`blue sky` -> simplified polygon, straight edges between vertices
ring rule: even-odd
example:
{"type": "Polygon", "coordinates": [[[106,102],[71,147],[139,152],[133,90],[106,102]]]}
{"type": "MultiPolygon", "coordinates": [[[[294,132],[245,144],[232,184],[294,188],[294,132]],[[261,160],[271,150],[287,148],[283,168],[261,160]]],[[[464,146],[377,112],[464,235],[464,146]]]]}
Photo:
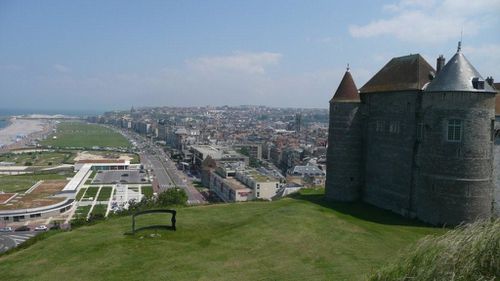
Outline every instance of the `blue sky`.
{"type": "Polygon", "coordinates": [[[258,104],[292,107],[326,107],[348,64],[359,88],[392,57],[420,53],[433,65],[439,53],[449,58],[453,55],[463,28],[463,52],[484,77],[492,75],[500,82],[500,0],[460,0],[438,1],[429,0],[371,1],[84,1],[18,1],[2,0],[0,7],[0,108],[51,109],[118,109],[133,106],[182,106],[258,104]]]}

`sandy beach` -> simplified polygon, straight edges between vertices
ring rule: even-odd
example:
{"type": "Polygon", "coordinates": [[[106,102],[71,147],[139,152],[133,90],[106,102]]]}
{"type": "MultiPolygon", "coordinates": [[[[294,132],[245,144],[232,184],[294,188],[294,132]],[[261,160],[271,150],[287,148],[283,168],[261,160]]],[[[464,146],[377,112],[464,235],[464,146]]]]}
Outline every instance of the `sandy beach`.
{"type": "Polygon", "coordinates": [[[4,148],[13,144],[20,142],[25,142],[30,139],[30,135],[47,130],[48,126],[50,125],[50,121],[46,120],[34,119],[19,119],[14,117],[10,119],[10,125],[4,128],[0,129],[0,148],[4,148]]]}

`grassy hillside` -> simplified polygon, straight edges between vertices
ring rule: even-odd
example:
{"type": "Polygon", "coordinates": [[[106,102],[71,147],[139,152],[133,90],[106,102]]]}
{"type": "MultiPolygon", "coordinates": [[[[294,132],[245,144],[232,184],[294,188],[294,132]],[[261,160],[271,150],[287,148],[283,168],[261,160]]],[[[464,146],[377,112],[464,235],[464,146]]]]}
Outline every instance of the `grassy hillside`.
{"type": "MultiPolygon", "coordinates": [[[[443,230],[419,225],[391,214],[366,205],[331,204],[324,202],[321,191],[304,194],[274,202],[254,202],[203,206],[178,209],[177,232],[147,230],[132,236],[123,234],[130,230],[131,217],[112,218],[103,223],[53,235],[24,250],[0,257],[0,270],[3,280],[53,280],[58,277],[70,280],[361,280],[383,264],[396,258],[399,251],[427,234],[442,234],[443,230]]],[[[139,220],[139,226],[152,221],[158,224],[160,217],[154,215],[139,220]]]]}
{"type": "Polygon", "coordinates": [[[124,137],[118,133],[112,130],[99,125],[76,122],[64,122],[57,125],[57,132],[42,142],[42,144],[57,147],[79,147],[90,148],[94,146],[109,147],[129,147],[130,145],[129,141],[124,137]],[[57,137],[57,139],[52,139],[53,135],[57,137]]]}
{"type": "Polygon", "coordinates": [[[385,267],[371,277],[372,281],[409,280],[454,280],[458,281],[477,280],[498,280],[500,276],[500,220],[489,222],[479,222],[453,230],[440,237],[428,237],[421,240],[413,247],[409,249],[407,254],[400,259],[394,264],[385,267]]]}

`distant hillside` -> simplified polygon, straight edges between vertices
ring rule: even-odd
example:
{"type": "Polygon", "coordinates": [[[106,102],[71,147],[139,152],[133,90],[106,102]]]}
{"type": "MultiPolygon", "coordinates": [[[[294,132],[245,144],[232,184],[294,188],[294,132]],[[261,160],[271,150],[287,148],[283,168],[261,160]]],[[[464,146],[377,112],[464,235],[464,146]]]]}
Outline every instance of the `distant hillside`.
{"type": "MultiPolygon", "coordinates": [[[[102,223],[52,235],[28,248],[0,257],[0,272],[3,280],[153,280],[364,280],[369,273],[388,261],[395,259],[398,252],[426,235],[444,233],[442,229],[429,227],[363,204],[333,204],[325,202],[322,190],[309,190],[297,195],[274,202],[257,202],[211,205],[178,209],[177,232],[148,230],[132,236],[123,234],[131,228],[131,217],[112,218],[102,223]]],[[[152,215],[139,220],[137,224],[168,222],[170,217],[152,215]]]]}
{"type": "Polygon", "coordinates": [[[490,222],[479,222],[458,228],[441,236],[423,238],[413,247],[409,249],[407,254],[400,259],[397,263],[387,266],[372,276],[370,280],[374,281],[409,280],[453,280],[457,281],[480,280],[500,280],[500,219],[490,222]]]}

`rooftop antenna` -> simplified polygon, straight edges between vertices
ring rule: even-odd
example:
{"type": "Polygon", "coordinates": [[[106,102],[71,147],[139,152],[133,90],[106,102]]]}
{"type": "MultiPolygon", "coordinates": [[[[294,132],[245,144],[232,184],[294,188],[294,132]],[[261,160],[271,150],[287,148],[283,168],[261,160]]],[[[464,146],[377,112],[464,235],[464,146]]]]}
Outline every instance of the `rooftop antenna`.
{"type": "Polygon", "coordinates": [[[461,31],[460,41],[458,43],[457,52],[460,52],[461,51],[461,47],[463,35],[463,27],[461,31]]]}

